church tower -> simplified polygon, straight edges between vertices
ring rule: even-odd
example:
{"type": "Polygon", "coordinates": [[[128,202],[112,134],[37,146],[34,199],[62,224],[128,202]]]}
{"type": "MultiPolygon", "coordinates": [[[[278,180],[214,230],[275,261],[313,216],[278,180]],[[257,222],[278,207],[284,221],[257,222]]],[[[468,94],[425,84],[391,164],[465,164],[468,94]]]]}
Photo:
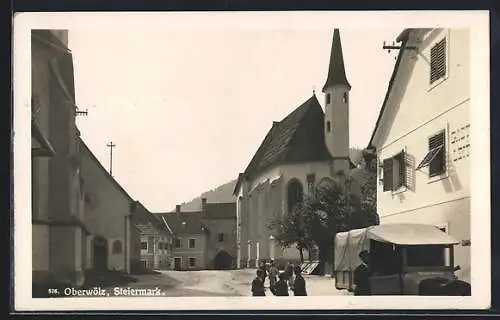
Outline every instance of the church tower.
{"type": "Polygon", "coordinates": [[[332,168],[332,175],[342,171],[347,174],[350,170],[349,149],[349,94],[351,87],[346,77],[341,43],[339,29],[334,30],[327,80],[322,90],[325,95],[325,116],[324,120],[325,140],[326,145],[333,159],[332,168]]]}

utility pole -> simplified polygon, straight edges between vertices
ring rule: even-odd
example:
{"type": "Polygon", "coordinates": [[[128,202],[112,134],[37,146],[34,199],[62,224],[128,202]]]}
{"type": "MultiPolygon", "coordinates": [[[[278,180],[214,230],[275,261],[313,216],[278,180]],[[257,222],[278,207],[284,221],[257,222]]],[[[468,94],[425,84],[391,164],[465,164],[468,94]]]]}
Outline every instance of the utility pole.
{"type": "Polygon", "coordinates": [[[110,175],[113,176],[112,174],[113,156],[113,148],[117,145],[112,142],[111,142],[107,144],[107,147],[111,148],[110,149],[110,175]]]}

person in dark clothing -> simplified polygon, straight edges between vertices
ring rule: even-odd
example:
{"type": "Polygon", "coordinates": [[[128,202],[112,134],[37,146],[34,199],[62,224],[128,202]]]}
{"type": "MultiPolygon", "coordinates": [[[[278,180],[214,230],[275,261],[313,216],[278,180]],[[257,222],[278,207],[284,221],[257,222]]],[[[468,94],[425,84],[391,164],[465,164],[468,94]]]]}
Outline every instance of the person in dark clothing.
{"type": "Polygon", "coordinates": [[[292,263],[288,263],[284,271],[285,280],[286,280],[290,289],[292,288],[293,284],[293,280],[294,266],[292,263]]]}
{"type": "Polygon", "coordinates": [[[270,266],[268,271],[269,279],[269,286],[270,288],[273,287],[276,282],[277,282],[278,270],[276,266],[274,261],[271,261],[270,266]]]}
{"type": "Polygon", "coordinates": [[[265,260],[263,260],[260,262],[259,271],[260,269],[262,273],[261,273],[263,285],[265,284],[265,280],[267,276],[267,270],[265,262],[265,260]]]}
{"type": "Polygon", "coordinates": [[[359,256],[362,262],[354,271],[354,282],[355,286],[354,295],[362,296],[371,294],[371,288],[369,279],[371,274],[370,275],[369,262],[369,255],[368,251],[364,250],[359,253],[359,256]]]}
{"type": "Polygon", "coordinates": [[[252,286],[251,290],[252,292],[252,296],[265,296],[265,290],[262,273],[262,270],[258,269],[260,270],[257,270],[257,275],[252,282],[252,286]]]}
{"type": "Polygon", "coordinates": [[[272,293],[276,296],[289,296],[288,290],[288,286],[285,273],[283,273],[283,272],[278,275],[279,279],[271,289],[272,293]]]}
{"type": "Polygon", "coordinates": [[[301,273],[302,271],[300,266],[295,266],[294,270],[295,276],[295,278],[293,284],[292,291],[294,292],[294,296],[307,296],[306,285],[305,280],[302,275],[301,273]]]}

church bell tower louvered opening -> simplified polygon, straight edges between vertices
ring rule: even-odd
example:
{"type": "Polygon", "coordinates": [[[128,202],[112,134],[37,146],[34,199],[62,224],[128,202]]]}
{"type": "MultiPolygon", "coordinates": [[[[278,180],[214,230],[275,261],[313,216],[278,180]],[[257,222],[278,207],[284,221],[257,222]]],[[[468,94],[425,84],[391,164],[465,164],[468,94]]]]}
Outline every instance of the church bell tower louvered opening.
{"type": "Polygon", "coordinates": [[[328,72],[328,76],[322,91],[325,95],[325,121],[324,126],[326,146],[333,159],[332,168],[333,174],[342,171],[347,174],[350,169],[349,152],[349,94],[351,87],[346,77],[339,29],[334,29],[328,72]]]}

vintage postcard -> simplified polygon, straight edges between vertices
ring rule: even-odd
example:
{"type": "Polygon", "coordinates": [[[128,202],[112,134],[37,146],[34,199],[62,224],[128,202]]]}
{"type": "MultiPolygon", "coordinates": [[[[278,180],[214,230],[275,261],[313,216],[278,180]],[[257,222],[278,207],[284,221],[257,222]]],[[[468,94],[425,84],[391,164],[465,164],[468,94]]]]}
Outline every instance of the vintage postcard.
{"type": "Polygon", "coordinates": [[[16,311],[164,310],[447,309],[488,308],[490,299],[489,12],[476,11],[442,12],[281,12],[115,13],[21,13],[14,17],[14,281],[16,311]]]}

